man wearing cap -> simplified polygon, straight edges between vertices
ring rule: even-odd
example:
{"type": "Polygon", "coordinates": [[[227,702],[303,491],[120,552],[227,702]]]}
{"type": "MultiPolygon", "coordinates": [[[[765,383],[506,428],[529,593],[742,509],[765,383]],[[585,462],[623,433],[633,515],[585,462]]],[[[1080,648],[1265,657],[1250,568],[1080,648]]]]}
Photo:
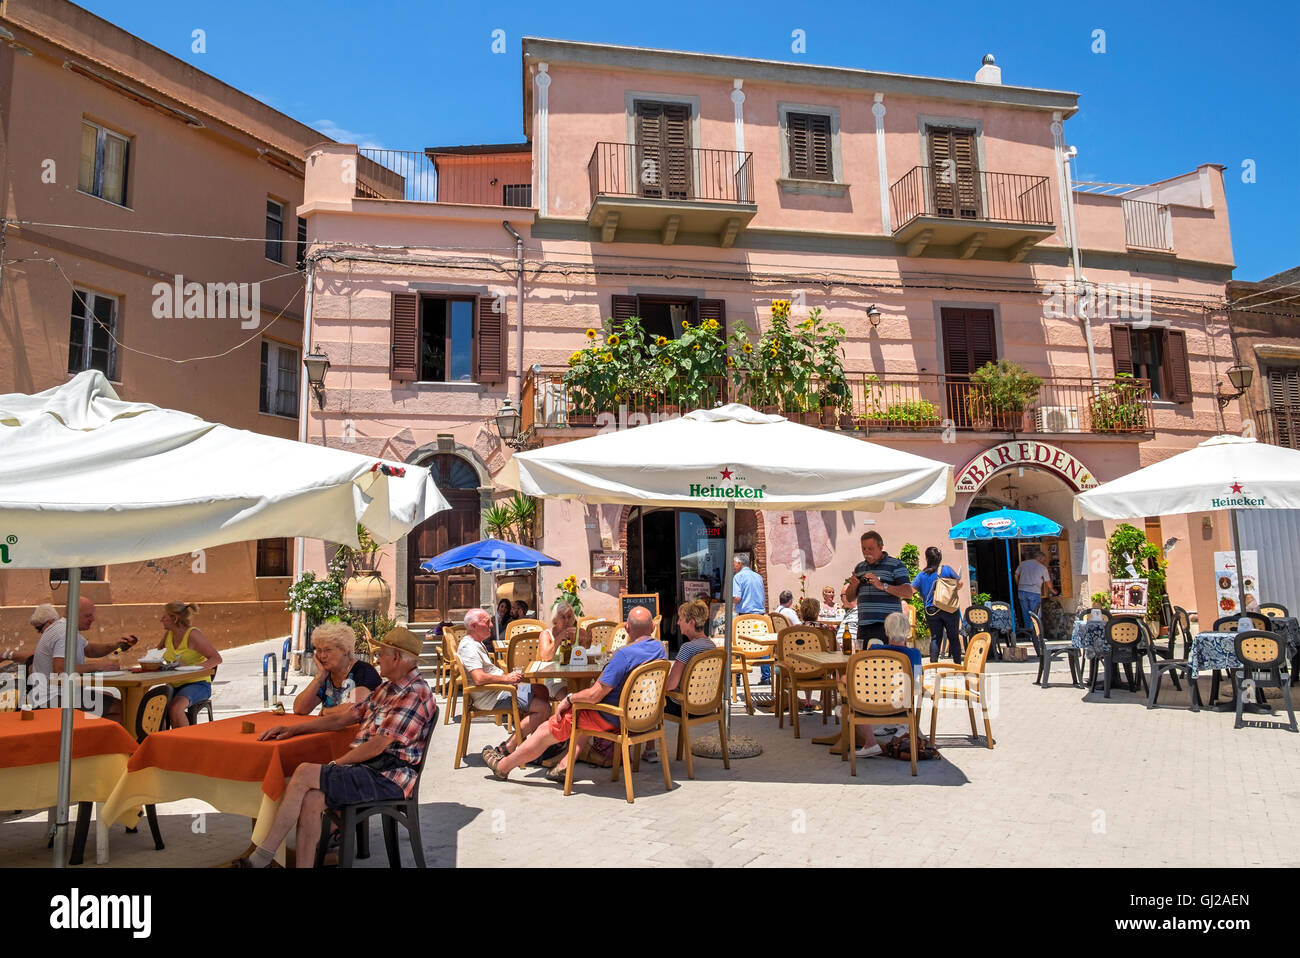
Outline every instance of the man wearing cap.
{"type": "Polygon", "coordinates": [[[237,864],[241,867],[267,867],[292,827],[297,826],[297,867],[311,867],[320,834],[320,818],[325,807],[409,797],[416,781],[416,768],[427,744],[426,731],[438,712],[433,694],[416,669],[422,641],[405,627],[397,626],[379,639],[378,668],[384,682],[362,703],[299,724],[273,727],[262,733],[259,740],[282,739],[315,732],[340,730],[359,721],[362,725],[346,754],[326,765],[307,763],[298,766],[289,782],[274,822],[263,843],[237,864]]]}

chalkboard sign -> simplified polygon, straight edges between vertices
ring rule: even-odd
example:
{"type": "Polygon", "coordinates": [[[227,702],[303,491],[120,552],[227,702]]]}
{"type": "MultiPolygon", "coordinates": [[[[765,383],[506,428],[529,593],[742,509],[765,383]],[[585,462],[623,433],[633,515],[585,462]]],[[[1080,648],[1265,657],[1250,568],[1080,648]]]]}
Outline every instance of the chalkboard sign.
{"type": "Polygon", "coordinates": [[[658,601],[659,597],[657,593],[649,594],[620,594],[620,613],[622,622],[626,622],[631,610],[638,606],[645,606],[650,612],[652,617],[659,614],[658,601]]]}

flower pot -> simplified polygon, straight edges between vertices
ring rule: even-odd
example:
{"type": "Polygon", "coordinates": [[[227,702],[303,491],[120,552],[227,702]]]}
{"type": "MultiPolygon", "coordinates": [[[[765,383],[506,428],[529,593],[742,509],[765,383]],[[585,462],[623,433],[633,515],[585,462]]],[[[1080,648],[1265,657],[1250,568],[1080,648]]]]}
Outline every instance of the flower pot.
{"type": "Polygon", "coordinates": [[[780,415],[779,406],[775,404],[767,404],[760,407],[760,412],[767,415],[780,415]]]}
{"type": "Polygon", "coordinates": [[[850,431],[854,429],[855,423],[852,415],[843,413],[839,415],[839,429],[846,431],[850,431]]]}
{"type": "Polygon", "coordinates": [[[346,607],[356,611],[387,611],[391,597],[391,589],[379,572],[371,570],[359,572],[349,577],[344,584],[343,599],[346,607]]]}
{"type": "Polygon", "coordinates": [[[836,423],[837,415],[836,408],[832,405],[822,405],[820,413],[820,419],[821,425],[825,428],[834,428],[836,423]]]}
{"type": "Polygon", "coordinates": [[[815,427],[819,426],[821,421],[820,412],[815,411],[807,411],[800,413],[800,420],[805,426],[815,427]]]}

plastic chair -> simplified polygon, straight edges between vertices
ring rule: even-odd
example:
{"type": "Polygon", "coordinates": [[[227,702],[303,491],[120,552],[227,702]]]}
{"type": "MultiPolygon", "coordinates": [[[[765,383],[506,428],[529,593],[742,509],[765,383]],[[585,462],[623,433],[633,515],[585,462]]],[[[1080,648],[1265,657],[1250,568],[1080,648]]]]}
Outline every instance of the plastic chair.
{"type": "Polygon", "coordinates": [[[783,728],[784,706],[789,705],[795,738],[800,738],[799,711],[798,701],[800,691],[821,691],[823,724],[827,724],[832,696],[838,693],[838,686],[833,676],[828,674],[826,669],[796,661],[792,656],[798,652],[827,651],[827,634],[823,629],[802,625],[783,629],[773,650],[777,660],[774,667],[779,685],[773,697],[778,719],[778,728],[783,728]]]}
{"type": "Polygon", "coordinates": [[[967,703],[973,739],[978,739],[974,705],[979,702],[985,728],[987,747],[991,750],[994,746],[985,693],[985,665],[994,639],[988,631],[974,633],[968,640],[966,652],[960,665],[949,663],[927,663],[923,665],[921,699],[922,707],[927,694],[931,700],[931,716],[930,739],[933,744],[936,740],[938,700],[945,698],[961,699],[967,703]],[[945,684],[945,680],[960,678],[962,683],[957,686],[945,684]],[[925,685],[925,675],[928,671],[934,674],[930,685],[925,685]]]}
{"type": "Polygon", "coordinates": [[[676,760],[681,761],[684,753],[688,778],[694,779],[689,729],[700,724],[717,724],[725,769],[730,767],[723,712],[725,650],[719,649],[694,655],[681,673],[678,689],[665,694],[682,708],[680,716],[665,712],[664,720],[678,724],[676,760]]]}
{"type": "Polygon", "coordinates": [[[571,795],[573,772],[576,762],[576,745],[579,737],[587,735],[616,743],[610,781],[617,781],[622,766],[627,802],[634,803],[631,773],[639,767],[639,747],[634,761],[631,749],[647,741],[657,741],[666,791],[672,789],[667,750],[664,723],[665,684],[672,663],[660,658],[633,669],[622,688],[618,708],[601,703],[572,703],[573,731],[569,740],[564,795],[571,795]],[[580,711],[591,711],[617,717],[620,727],[611,731],[579,729],[578,720],[580,711]]]}
{"type": "Polygon", "coordinates": [[[917,753],[919,733],[919,711],[916,701],[912,660],[902,651],[878,648],[852,653],[847,665],[844,695],[840,707],[841,723],[846,740],[843,758],[849,760],[851,776],[856,776],[856,726],[882,724],[885,720],[905,719],[908,725],[912,776],[917,776],[917,753]]]}
{"type": "MultiPolygon", "coordinates": [[[[1130,691],[1137,691],[1139,686],[1145,687],[1147,683],[1142,666],[1142,654],[1139,647],[1147,636],[1144,626],[1136,619],[1115,617],[1107,621],[1105,632],[1107,647],[1104,659],[1105,672],[1103,682],[1104,698],[1110,698],[1114,666],[1123,664],[1129,683],[1130,691]]],[[[1089,685],[1094,681],[1098,660],[1094,658],[1089,685]]]]}
{"type": "MultiPolygon", "coordinates": [[[[1163,650],[1157,650],[1154,643],[1148,641],[1148,661],[1151,671],[1150,687],[1147,708],[1151,709],[1156,707],[1161,682],[1165,673],[1170,673],[1175,689],[1180,690],[1178,678],[1179,673],[1185,673],[1190,688],[1191,700],[1191,708],[1193,712],[1199,711],[1200,705],[1198,684],[1187,659],[1161,658],[1157,653],[1163,654],[1163,650]]],[[[1172,629],[1169,649],[1171,653],[1174,646],[1173,629],[1172,629]]]]}
{"type": "Polygon", "coordinates": [[[525,632],[517,635],[512,638],[507,649],[505,659],[505,671],[525,671],[529,665],[538,659],[540,640],[540,633],[525,632]]]}
{"type": "Polygon", "coordinates": [[[1082,670],[1080,659],[1081,650],[1076,648],[1068,641],[1047,641],[1044,636],[1041,621],[1035,613],[1029,613],[1029,627],[1027,631],[1039,660],[1038,674],[1034,682],[1045,690],[1048,686],[1051,665],[1054,660],[1063,656],[1067,657],[1071,673],[1072,686],[1081,686],[1082,670]]]}
{"type": "Polygon", "coordinates": [[[1289,613],[1285,606],[1275,603],[1261,604],[1258,608],[1258,612],[1272,619],[1289,617],[1289,613]]]}
{"type": "Polygon", "coordinates": [[[389,868],[401,868],[401,861],[397,841],[397,825],[406,828],[416,868],[426,868],[419,826],[419,786],[428,753],[431,736],[438,723],[437,706],[427,724],[422,742],[421,756],[415,767],[416,777],[409,798],[345,805],[340,808],[327,808],[322,812],[320,837],[315,854],[315,867],[322,868],[327,849],[331,826],[338,827],[340,835],[339,868],[350,868],[356,858],[369,858],[369,819],[377,814],[381,816],[389,868]]]}
{"type": "MultiPolygon", "coordinates": [[[[775,660],[769,647],[749,640],[757,637],[770,635],[772,618],[765,614],[748,613],[734,616],[732,622],[732,650],[733,658],[730,670],[730,699],[735,702],[737,684],[742,684],[748,714],[754,713],[748,672],[755,666],[772,665],[775,660]]],[[[778,616],[783,622],[784,616],[778,616]]]]}
{"type": "Polygon", "coordinates": [[[449,724],[456,712],[456,698],[459,693],[460,673],[458,669],[459,659],[457,652],[458,642],[453,631],[444,628],[440,656],[440,678],[448,708],[444,718],[444,724],[449,724]]]}
{"type": "Polygon", "coordinates": [[[1299,731],[1290,693],[1290,682],[1283,679],[1281,669],[1286,660],[1287,648],[1285,641],[1274,633],[1261,630],[1238,632],[1234,643],[1236,657],[1243,666],[1235,671],[1236,683],[1236,705],[1234,729],[1261,723],[1247,723],[1242,719],[1247,682],[1255,689],[1276,688],[1282,691],[1289,719],[1289,730],[1293,732],[1299,731]]]}
{"type": "Polygon", "coordinates": [[[615,631],[620,627],[621,623],[610,620],[595,619],[590,622],[586,629],[590,645],[599,645],[603,648],[607,647],[615,631]]]}

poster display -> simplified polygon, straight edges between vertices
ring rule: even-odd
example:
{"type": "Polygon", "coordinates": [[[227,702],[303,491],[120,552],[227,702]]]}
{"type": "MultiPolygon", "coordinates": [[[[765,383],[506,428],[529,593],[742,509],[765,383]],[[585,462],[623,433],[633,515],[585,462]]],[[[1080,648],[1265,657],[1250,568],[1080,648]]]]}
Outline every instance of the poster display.
{"type": "Polygon", "coordinates": [[[696,599],[701,599],[707,602],[712,598],[713,590],[713,583],[707,579],[698,580],[682,579],[682,586],[684,601],[689,602],[696,599]]]}
{"type": "MultiPolygon", "coordinates": [[[[1216,618],[1238,614],[1242,611],[1239,607],[1238,573],[1234,551],[1215,551],[1214,556],[1214,569],[1216,592],[1216,618]]],[[[1242,550],[1242,573],[1247,612],[1258,607],[1258,563],[1256,550],[1242,550]]]]}
{"type": "Polygon", "coordinates": [[[1115,579],[1111,581],[1111,603],[1110,610],[1113,614],[1146,615],[1150,580],[1143,578],[1115,579]]]}

